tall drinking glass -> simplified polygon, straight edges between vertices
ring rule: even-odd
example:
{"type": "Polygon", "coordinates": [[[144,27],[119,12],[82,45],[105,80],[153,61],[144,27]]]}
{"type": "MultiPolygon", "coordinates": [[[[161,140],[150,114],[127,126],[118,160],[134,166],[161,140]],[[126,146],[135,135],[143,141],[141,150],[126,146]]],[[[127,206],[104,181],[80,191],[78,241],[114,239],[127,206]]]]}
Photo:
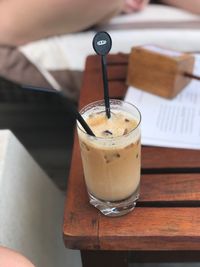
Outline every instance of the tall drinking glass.
{"type": "Polygon", "coordinates": [[[95,137],[87,134],[83,129],[79,123],[77,123],[78,134],[84,173],[85,182],[91,204],[98,209],[105,215],[110,216],[118,216],[123,215],[133,210],[139,197],[140,176],[141,168],[141,133],[140,129],[141,115],[137,107],[129,103],[120,100],[110,99],[111,118],[106,118],[104,100],[94,102],[83,108],[80,112],[81,114],[95,134],[95,137]]]}

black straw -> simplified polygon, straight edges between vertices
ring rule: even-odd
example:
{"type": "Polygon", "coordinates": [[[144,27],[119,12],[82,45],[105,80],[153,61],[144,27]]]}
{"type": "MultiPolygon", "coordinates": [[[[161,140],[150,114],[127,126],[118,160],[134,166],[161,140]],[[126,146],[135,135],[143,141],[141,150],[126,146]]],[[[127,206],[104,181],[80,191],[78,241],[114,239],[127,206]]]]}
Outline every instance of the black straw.
{"type": "Polygon", "coordinates": [[[77,110],[74,104],[69,100],[66,97],[63,93],[54,89],[50,89],[39,87],[32,86],[28,85],[22,85],[21,87],[26,90],[31,90],[40,92],[53,93],[61,96],[65,98],[65,102],[67,103],[68,107],[73,114],[74,114],[76,118],[79,122],[83,128],[86,132],[88,134],[92,136],[96,136],[95,135],[91,129],[81,115],[77,110]]]}
{"type": "Polygon", "coordinates": [[[104,99],[105,103],[106,111],[107,118],[110,118],[111,117],[110,108],[109,91],[108,84],[107,71],[106,64],[107,66],[106,61],[106,56],[101,56],[102,68],[103,77],[104,91],[104,99]]]}
{"type": "Polygon", "coordinates": [[[192,79],[200,80],[200,76],[195,75],[190,73],[185,72],[182,74],[186,77],[188,77],[192,79]]]}
{"type": "Polygon", "coordinates": [[[111,116],[110,108],[109,91],[108,84],[107,69],[106,56],[109,52],[112,46],[112,40],[110,36],[107,32],[99,31],[101,32],[97,32],[93,39],[93,47],[96,53],[101,56],[102,71],[103,79],[104,93],[104,97],[106,112],[107,118],[110,118],[111,116]]]}

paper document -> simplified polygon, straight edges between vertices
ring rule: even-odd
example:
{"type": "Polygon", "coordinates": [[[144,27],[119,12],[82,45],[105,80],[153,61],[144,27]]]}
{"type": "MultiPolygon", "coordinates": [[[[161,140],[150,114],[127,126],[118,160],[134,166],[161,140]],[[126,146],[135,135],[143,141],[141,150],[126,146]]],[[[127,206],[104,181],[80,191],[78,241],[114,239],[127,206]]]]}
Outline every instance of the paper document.
{"type": "MultiPolygon", "coordinates": [[[[170,100],[148,93],[133,87],[129,87],[124,100],[130,102],[138,107],[142,115],[142,145],[148,145],[166,147],[194,149],[200,149],[200,81],[192,80],[175,99],[170,100]]],[[[200,55],[195,55],[195,63],[194,74],[200,76],[200,55]]]]}

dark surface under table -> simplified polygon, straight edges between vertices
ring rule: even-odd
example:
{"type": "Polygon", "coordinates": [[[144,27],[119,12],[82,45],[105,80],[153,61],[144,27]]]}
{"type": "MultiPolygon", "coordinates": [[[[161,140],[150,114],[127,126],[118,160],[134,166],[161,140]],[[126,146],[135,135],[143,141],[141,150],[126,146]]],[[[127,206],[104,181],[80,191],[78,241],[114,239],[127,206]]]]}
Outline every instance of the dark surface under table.
{"type": "MultiPolygon", "coordinates": [[[[140,198],[134,211],[122,217],[112,218],[106,217],[88,203],[88,199],[85,187],[79,147],[76,133],[74,143],[70,174],[68,180],[68,186],[65,209],[63,229],[63,236],[66,247],[81,250],[82,261],[84,267],[97,266],[119,266],[121,267],[128,266],[128,260],[135,262],[171,262],[200,261],[200,150],[190,150],[153,147],[142,147],[142,164],[141,193],[140,198]]],[[[80,98],[80,107],[81,107],[95,100],[102,99],[103,95],[100,59],[98,56],[90,56],[87,61],[80,98]]],[[[111,98],[123,98],[127,88],[125,80],[126,78],[128,55],[120,54],[108,56],[108,71],[110,94],[111,98]]]]}
{"type": "Polygon", "coordinates": [[[66,190],[67,182],[66,178],[68,175],[71,159],[75,123],[75,119],[58,96],[51,93],[45,93],[23,90],[20,85],[0,77],[0,129],[10,129],[25,147],[37,162],[46,172],[58,187],[65,192],[66,190]]]}

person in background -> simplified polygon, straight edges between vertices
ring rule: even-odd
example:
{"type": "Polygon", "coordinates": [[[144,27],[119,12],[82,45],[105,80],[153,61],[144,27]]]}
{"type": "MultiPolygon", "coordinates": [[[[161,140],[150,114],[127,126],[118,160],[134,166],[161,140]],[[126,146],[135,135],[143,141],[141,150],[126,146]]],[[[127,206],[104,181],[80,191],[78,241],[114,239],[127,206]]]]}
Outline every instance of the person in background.
{"type": "Polygon", "coordinates": [[[0,246],[0,267],[34,267],[34,266],[30,261],[20,254],[10,249],[3,247],[0,246]]]}
{"type": "Polygon", "coordinates": [[[149,2],[149,0],[125,0],[123,5],[122,12],[122,13],[126,13],[128,14],[130,13],[142,11],[147,5],[149,2]]]}
{"type": "MultiPolygon", "coordinates": [[[[159,0],[151,0],[150,3],[164,4],[176,7],[190,12],[196,14],[200,15],[200,0],[159,0]]],[[[125,0],[125,2],[124,11],[127,13],[131,13],[136,11],[140,11],[147,5],[149,1],[141,0],[125,0]]]]}
{"type": "Polygon", "coordinates": [[[200,0],[161,0],[158,2],[165,4],[179,8],[190,12],[195,14],[200,15],[200,0]]]}
{"type": "Polygon", "coordinates": [[[48,37],[86,30],[90,27],[106,21],[121,12],[133,12],[141,10],[149,2],[146,0],[102,0],[100,1],[90,0],[30,0],[0,0],[0,45],[9,45],[16,46],[48,37]]]}
{"type": "MultiPolygon", "coordinates": [[[[99,1],[91,0],[31,0],[0,0],[0,45],[18,46],[29,42],[53,36],[82,31],[100,23],[107,21],[118,13],[129,13],[141,11],[149,2],[149,0],[103,0],[99,1]]],[[[200,0],[159,0],[158,3],[162,3],[178,7],[197,14],[200,14],[200,0]]]]}

